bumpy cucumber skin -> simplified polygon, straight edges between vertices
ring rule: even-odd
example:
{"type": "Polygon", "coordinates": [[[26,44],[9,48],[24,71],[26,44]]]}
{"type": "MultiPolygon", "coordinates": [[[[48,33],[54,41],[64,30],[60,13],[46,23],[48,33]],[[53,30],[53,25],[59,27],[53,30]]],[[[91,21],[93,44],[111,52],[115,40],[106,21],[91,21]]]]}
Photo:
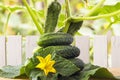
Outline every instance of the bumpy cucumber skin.
{"type": "Polygon", "coordinates": [[[69,45],[73,42],[73,38],[70,34],[62,33],[46,33],[45,35],[41,36],[39,40],[38,41],[38,45],[42,47],[52,46],[59,45],[69,45]]]}
{"type": "MultiPolygon", "coordinates": [[[[83,21],[79,21],[81,22],[70,22],[70,25],[68,29],[67,33],[73,36],[74,36],[77,31],[81,28],[83,21]]],[[[65,27],[62,28],[56,32],[63,32],[64,28],[65,27]]]]}
{"type": "Polygon", "coordinates": [[[57,54],[65,58],[72,58],[76,57],[80,55],[80,51],[77,47],[73,46],[54,46],[54,47],[56,54],[57,54]]]}
{"type": "Polygon", "coordinates": [[[39,55],[39,53],[51,53],[49,54],[56,53],[57,55],[61,55],[59,56],[63,57],[67,59],[76,57],[80,55],[80,51],[77,47],[73,46],[49,46],[45,48],[40,48],[37,50],[36,50],[35,54],[36,56],[39,55]],[[37,54],[38,55],[36,55],[36,54],[37,54]]]}
{"type": "Polygon", "coordinates": [[[81,71],[83,69],[85,64],[81,59],[77,58],[72,58],[74,59],[68,59],[79,68],[80,68],[81,71]]]}
{"type": "Polygon", "coordinates": [[[79,21],[81,22],[71,22],[67,32],[68,33],[72,35],[73,35],[81,28],[83,21],[79,21]]]}
{"type": "Polygon", "coordinates": [[[61,10],[61,6],[60,3],[59,3],[56,1],[53,2],[49,5],[46,18],[45,25],[45,33],[52,32],[54,32],[55,28],[57,24],[58,18],[61,10]]]}

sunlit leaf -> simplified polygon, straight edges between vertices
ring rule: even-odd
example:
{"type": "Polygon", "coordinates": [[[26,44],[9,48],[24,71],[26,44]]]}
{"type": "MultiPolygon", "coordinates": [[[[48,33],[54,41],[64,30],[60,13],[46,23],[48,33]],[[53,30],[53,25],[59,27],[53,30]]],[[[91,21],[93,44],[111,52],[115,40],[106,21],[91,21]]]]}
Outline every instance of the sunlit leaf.
{"type": "MultiPolygon", "coordinates": [[[[111,13],[116,11],[120,10],[120,2],[114,5],[104,5],[103,7],[99,8],[98,9],[95,13],[94,11],[94,14],[91,16],[97,16],[98,15],[111,13]]],[[[114,22],[119,21],[120,21],[120,15],[114,15],[114,16],[106,18],[106,20],[114,22]]]]}
{"type": "MultiPolygon", "coordinates": [[[[15,78],[24,74],[24,70],[23,71],[21,66],[5,66],[1,68],[0,71],[0,77],[13,78],[15,78]]],[[[24,75],[24,76],[25,76],[26,75],[24,75]]]]}

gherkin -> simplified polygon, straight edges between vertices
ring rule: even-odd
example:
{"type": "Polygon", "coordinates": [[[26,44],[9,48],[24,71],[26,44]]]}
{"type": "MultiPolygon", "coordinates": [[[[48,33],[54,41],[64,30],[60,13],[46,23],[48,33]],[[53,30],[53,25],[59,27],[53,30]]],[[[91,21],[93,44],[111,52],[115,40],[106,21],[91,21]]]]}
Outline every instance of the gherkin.
{"type": "Polygon", "coordinates": [[[56,1],[53,2],[49,5],[46,18],[45,25],[45,33],[52,32],[54,32],[55,29],[57,24],[58,18],[61,10],[61,6],[60,3],[59,3],[56,1]]]}

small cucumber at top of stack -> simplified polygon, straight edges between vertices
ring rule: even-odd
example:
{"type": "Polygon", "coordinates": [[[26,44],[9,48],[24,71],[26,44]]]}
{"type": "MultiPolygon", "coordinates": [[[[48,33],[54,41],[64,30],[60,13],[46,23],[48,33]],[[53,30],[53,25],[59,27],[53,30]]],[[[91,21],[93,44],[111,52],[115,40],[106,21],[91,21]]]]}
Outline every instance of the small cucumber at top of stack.
{"type": "Polygon", "coordinates": [[[56,1],[54,1],[49,5],[46,18],[45,25],[45,33],[54,32],[55,29],[57,24],[59,15],[61,10],[61,6],[60,3],[55,0],[56,1]]]}

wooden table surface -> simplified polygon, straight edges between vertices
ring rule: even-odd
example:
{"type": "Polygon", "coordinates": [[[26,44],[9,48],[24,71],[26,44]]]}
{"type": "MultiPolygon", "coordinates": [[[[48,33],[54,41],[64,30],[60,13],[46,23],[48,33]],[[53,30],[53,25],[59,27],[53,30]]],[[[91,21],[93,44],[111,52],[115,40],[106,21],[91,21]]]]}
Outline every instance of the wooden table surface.
{"type": "MultiPolygon", "coordinates": [[[[116,76],[120,76],[120,68],[110,68],[108,69],[111,73],[112,72],[113,75],[116,76]]],[[[0,80],[29,80],[27,79],[12,79],[4,78],[0,78],[0,80]]],[[[90,79],[93,80],[95,79],[90,79]]],[[[105,78],[104,80],[106,80],[105,78]]],[[[97,80],[98,80],[98,79],[97,78],[97,80]]]]}

